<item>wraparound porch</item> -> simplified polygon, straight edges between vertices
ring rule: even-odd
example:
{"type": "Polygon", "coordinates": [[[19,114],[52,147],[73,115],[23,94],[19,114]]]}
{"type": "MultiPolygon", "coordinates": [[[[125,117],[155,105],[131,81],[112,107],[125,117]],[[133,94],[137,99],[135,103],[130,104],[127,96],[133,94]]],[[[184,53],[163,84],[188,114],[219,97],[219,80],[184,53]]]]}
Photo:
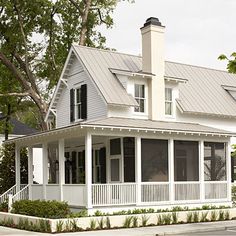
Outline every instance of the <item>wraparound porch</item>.
{"type": "MultiPolygon", "coordinates": [[[[100,207],[123,206],[151,206],[185,204],[200,203],[200,204],[217,203],[231,203],[231,172],[229,137],[225,135],[206,134],[183,132],[159,132],[127,129],[101,128],[80,128],[79,132],[63,133],[48,137],[41,140],[28,140],[29,146],[29,185],[24,191],[29,193],[24,196],[32,199],[65,200],[72,206],[83,207],[89,209],[100,207]],[[43,152],[44,180],[42,184],[32,185],[32,147],[40,145],[42,143],[43,152]],[[54,150],[54,162],[49,161],[50,148],[54,150]],[[48,170],[48,162],[54,170],[54,178],[48,170]]],[[[22,141],[17,143],[16,150],[16,165],[19,170],[19,150],[23,143],[22,141]]],[[[17,183],[19,186],[19,172],[17,172],[17,183]]]]}

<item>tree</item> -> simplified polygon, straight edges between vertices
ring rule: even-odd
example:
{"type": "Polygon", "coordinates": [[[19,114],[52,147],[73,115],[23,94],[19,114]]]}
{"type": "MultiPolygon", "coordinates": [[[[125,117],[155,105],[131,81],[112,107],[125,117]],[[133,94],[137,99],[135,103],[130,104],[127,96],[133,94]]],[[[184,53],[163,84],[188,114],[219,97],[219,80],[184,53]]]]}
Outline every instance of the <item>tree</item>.
{"type": "Polygon", "coordinates": [[[218,59],[223,60],[227,60],[228,64],[227,62],[227,70],[231,73],[236,73],[236,52],[233,52],[230,57],[229,59],[226,55],[223,54],[218,57],[218,59]]]}
{"type": "MultiPolygon", "coordinates": [[[[70,47],[73,42],[79,42],[80,45],[84,45],[96,47],[104,47],[106,39],[97,30],[97,26],[102,24],[109,28],[114,24],[111,15],[117,4],[118,0],[59,0],[55,1],[47,0],[26,0],[22,1],[18,0],[0,0],[0,61],[1,65],[8,69],[11,78],[14,78],[14,83],[18,84],[17,89],[3,94],[8,97],[29,98],[34,103],[37,108],[41,130],[47,130],[47,125],[44,120],[48,107],[48,103],[54,87],[58,79],[67,54],[70,47]]],[[[6,81],[10,77],[5,77],[6,81]]]]}
{"type": "MultiPolygon", "coordinates": [[[[0,194],[5,192],[15,184],[15,149],[14,145],[4,145],[6,146],[2,148],[0,152],[0,194]]],[[[27,151],[25,148],[21,150],[21,183],[23,184],[27,184],[28,182],[28,166],[27,159],[28,159],[27,155],[27,151]]]]}

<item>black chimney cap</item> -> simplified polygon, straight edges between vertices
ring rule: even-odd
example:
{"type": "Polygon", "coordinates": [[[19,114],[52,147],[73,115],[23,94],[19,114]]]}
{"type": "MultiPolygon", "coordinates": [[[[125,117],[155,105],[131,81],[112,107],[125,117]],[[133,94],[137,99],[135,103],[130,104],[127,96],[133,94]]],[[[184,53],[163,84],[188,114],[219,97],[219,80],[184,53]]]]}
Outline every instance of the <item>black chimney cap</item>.
{"type": "Polygon", "coordinates": [[[149,17],[144,24],[143,28],[144,27],[151,25],[162,26],[162,25],[158,18],[154,17],[149,17]]]}

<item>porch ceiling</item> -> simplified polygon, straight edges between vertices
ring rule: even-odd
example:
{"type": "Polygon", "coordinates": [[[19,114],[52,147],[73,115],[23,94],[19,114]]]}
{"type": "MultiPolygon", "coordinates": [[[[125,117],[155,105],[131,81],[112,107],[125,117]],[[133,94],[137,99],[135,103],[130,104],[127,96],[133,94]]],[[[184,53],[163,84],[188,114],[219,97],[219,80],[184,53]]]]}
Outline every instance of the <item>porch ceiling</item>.
{"type": "Polygon", "coordinates": [[[190,134],[218,136],[231,137],[236,136],[236,134],[231,132],[214,128],[193,123],[174,122],[158,121],[145,120],[139,119],[117,118],[107,118],[98,120],[81,122],[67,127],[64,127],[48,131],[36,133],[31,135],[24,136],[17,138],[8,140],[3,143],[7,144],[14,143],[24,146],[24,145],[28,146],[51,141],[57,140],[61,138],[69,139],[75,137],[83,137],[88,130],[101,129],[118,130],[141,131],[158,133],[165,134],[190,134]]]}

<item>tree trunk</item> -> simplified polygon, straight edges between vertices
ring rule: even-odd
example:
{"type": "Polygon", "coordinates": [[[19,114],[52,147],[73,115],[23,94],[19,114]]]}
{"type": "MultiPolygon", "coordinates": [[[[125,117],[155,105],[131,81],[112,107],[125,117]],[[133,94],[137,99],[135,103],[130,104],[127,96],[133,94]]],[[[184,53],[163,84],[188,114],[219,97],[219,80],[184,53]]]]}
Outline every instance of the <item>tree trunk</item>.
{"type": "Polygon", "coordinates": [[[7,114],[5,122],[5,127],[4,132],[5,136],[5,140],[8,140],[9,133],[9,129],[11,114],[11,106],[9,102],[7,105],[7,114]]]}

